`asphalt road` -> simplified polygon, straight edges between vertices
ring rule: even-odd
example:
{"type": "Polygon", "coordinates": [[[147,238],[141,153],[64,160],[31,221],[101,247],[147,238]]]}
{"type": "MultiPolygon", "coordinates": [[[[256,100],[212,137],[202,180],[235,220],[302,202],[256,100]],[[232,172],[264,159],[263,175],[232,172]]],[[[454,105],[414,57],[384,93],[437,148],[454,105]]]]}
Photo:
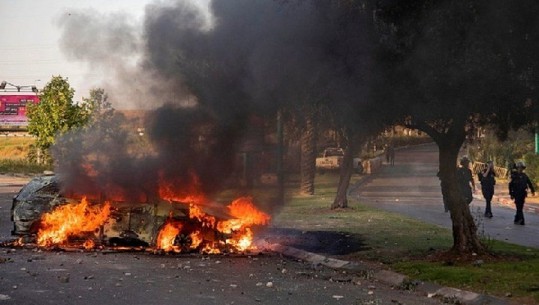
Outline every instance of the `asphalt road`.
{"type": "MultiPolygon", "coordinates": [[[[146,253],[126,253],[43,251],[36,249],[15,249],[3,247],[0,251],[0,304],[35,305],[50,304],[61,305],[84,304],[172,304],[176,305],[241,304],[249,305],[254,304],[340,304],[360,305],[367,304],[398,304],[417,305],[442,304],[441,300],[427,297],[418,292],[395,289],[374,279],[349,272],[339,271],[323,266],[284,257],[278,253],[264,253],[250,256],[202,255],[158,255],[146,253]]],[[[0,240],[10,239],[11,224],[9,217],[12,197],[20,188],[23,182],[0,176],[0,240]]]]}
{"type": "MultiPolygon", "coordinates": [[[[356,187],[352,195],[361,200],[361,202],[375,207],[407,215],[425,222],[451,228],[451,222],[450,215],[444,211],[439,181],[436,175],[438,171],[438,150],[436,145],[430,144],[396,150],[395,166],[384,165],[379,173],[375,174],[360,185],[356,187]]],[[[485,203],[478,192],[470,207],[472,214],[476,220],[480,232],[489,238],[505,241],[530,247],[539,248],[539,214],[525,213],[526,226],[513,225],[515,210],[498,204],[493,203],[493,210],[494,218],[483,218],[485,203]]],[[[480,184],[476,181],[477,190],[480,192],[480,184]]]]}

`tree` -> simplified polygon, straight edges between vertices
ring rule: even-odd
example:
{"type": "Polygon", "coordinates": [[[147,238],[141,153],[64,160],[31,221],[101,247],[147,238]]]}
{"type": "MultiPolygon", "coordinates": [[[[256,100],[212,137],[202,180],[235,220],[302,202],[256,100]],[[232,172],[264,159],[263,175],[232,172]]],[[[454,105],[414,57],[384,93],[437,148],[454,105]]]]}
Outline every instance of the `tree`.
{"type": "MultiPolygon", "coordinates": [[[[317,153],[317,115],[316,110],[311,109],[307,109],[303,115],[304,115],[304,124],[302,129],[303,131],[301,137],[301,157],[300,180],[300,193],[307,195],[314,195],[315,189],[314,181],[316,172],[315,164],[317,153]]],[[[311,107],[303,107],[307,108],[311,107]]]]}
{"type": "Polygon", "coordinates": [[[453,231],[453,252],[459,255],[469,255],[475,253],[483,253],[487,250],[477,237],[477,229],[468,207],[460,195],[456,179],[456,165],[459,152],[469,132],[478,126],[489,124],[496,127],[498,135],[503,138],[511,127],[518,127],[534,120],[537,109],[533,85],[537,79],[537,59],[529,54],[537,38],[539,25],[535,17],[539,10],[538,4],[530,0],[510,4],[505,1],[440,1],[419,0],[415,1],[383,1],[376,14],[381,43],[376,58],[378,74],[376,96],[380,106],[392,111],[392,115],[408,126],[426,132],[439,146],[439,170],[442,188],[448,195],[453,231]]]}
{"type": "Polygon", "coordinates": [[[342,135],[341,136],[344,148],[345,147],[343,159],[339,173],[339,181],[335,198],[330,209],[344,208],[348,208],[348,189],[350,184],[350,180],[354,171],[353,158],[359,154],[359,150],[370,136],[381,133],[385,125],[383,116],[373,116],[374,112],[372,112],[365,102],[362,103],[357,103],[356,106],[358,109],[354,120],[341,122],[342,135]]]}
{"type": "Polygon", "coordinates": [[[345,137],[346,147],[340,169],[339,170],[339,183],[338,183],[336,195],[332,204],[331,205],[331,209],[344,208],[348,208],[348,190],[351,177],[353,173],[353,159],[357,152],[358,143],[359,139],[353,137],[349,132],[345,132],[346,136],[345,137]]]}
{"type": "Polygon", "coordinates": [[[91,90],[88,98],[83,98],[78,110],[85,119],[84,125],[74,126],[67,131],[56,137],[55,142],[51,149],[55,162],[55,172],[62,178],[64,191],[68,193],[90,195],[105,194],[104,190],[113,193],[118,190],[117,184],[111,183],[110,177],[118,171],[118,160],[128,162],[133,155],[138,156],[137,151],[140,147],[140,143],[133,143],[141,138],[136,132],[136,126],[131,126],[127,123],[123,114],[117,112],[108,101],[108,96],[102,88],[91,90]]]}
{"type": "Polygon", "coordinates": [[[331,57],[328,61],[332,63],[336,72],[330,79],[328,87],[330,92],[326,103],[329,110],[335,118],[336,129],[340,131],[344,153],[343,159],[339,173],[339,181],[335,198],[331,205],[332,209],[348,207],[348,190],[353,171],[353,158],[359,154],[359,149],[368,137],[379,133],[386,124],[385,114],[373,112],[373,100],[370,95],[371,85],[373,47],[375,38],[373,25],[371,1],[335,1],[329,4],[322,4],[327,26],[332,29],[333,37],[327,45],[331,47],[325,52],[331,57]]]}
{"type": "Polygon", "coordinates": [[[113,118],[115,114],[115,110],[112,105],[108,100],[108,96],[102,88],[97,88],[90,90],[90,98],[83,98],[83,104],[82,102],[83,109],[89,117],[88,127],[92,128],[97,126],[95,125],[101,125],[108,122],[113,118]]]}
{"type": "Polygon", "coordinates": [[[82,102],[77,110],[80,114],[81,119],[81,123],[58,136],[52,149],[54,158],[64,160],[56,164],[61,167],[66,164],[65,160],[72,160],[71,164],[67,164],[67,166],[74,167],[89,163],[84,160],[90,152],[96,152],[101,150],[100,148],[107,146],[107,142],[113,141],[118,142],[118,137],[124,138],[125,135],[119,127],[123,121],[123,116],[118,115],[108,100],[108,97],[103,88],[91,89],[89,98],[83,97],[82,102]]]}
{"type": "Polygon", "coordinates": [[[40,96],[40,102],[36,104],[29,104],[27,110],[27,115],[29,120],[28,131],[30,134],[36,136],[36,142],[30,155],[32,159],[38,163],[52,163],[51,159],[49,149],[55,142],[56,137],[63,134],[72,128],[84,125],[89,119],[88,113],[84,107],[78,105],[73,102],[74,89],[71,88],[67,79],[60,76],[54,76],[51,80],[44,88],[40,96]]]}

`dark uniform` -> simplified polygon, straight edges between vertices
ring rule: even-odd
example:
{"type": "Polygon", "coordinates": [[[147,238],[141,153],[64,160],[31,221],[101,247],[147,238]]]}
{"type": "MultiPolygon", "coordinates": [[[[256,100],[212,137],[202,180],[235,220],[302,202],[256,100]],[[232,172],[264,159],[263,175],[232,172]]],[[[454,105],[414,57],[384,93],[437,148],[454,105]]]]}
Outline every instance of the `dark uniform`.
{"type": "Polygon", "coordinates": [[[512,200],[513,199],[516,206],[516,214],[514,220],[515,224],[523,225],[525,224],[523,212],[523,208],[527,194],[528,188],[535,195],[535,189],[528,176],[521,171],[526,167],[521,163],[517,165],[517,171],[511,174],[511,179],[509,183],[509,192],[512,200]]]}
{"type": "Polygon", "coordinates": [[[486,200],[486,204],[484,216],[489,218],[493,218],[491,207],[491,203],[494,193],[494,188],[496,183],[494,171],[490,163],[486,163],[490,165],[480,173],[478,175],[479,180],[481,184],[481,188],[483,196],[486,200]]]}
{"type": "Polygon", "coordinates": [[[474,185],[474,181],[472,172],[469,168],[470,161],[465,157],[460,160],[461,167],[457,169],[457,180],[461,196],[466,203],[466,204],[470,204],[472,202],[473,198],[472,188],[471,185],[474,185]]]}
{"type": "Polygon", "coordinates": [[[393,144],[389,144],[391,145],[386,145],[385,150],[386,163],[392,165],[390,166],[394,166],[395,152],[395,150],[393,144]]]}
{"type": "Polygon", "coordinates": [[[389,161],[392,167],[393,165],[394,167],[395,161],[395,149],[393,145],[390,145],[389,150],[389,161]]]}

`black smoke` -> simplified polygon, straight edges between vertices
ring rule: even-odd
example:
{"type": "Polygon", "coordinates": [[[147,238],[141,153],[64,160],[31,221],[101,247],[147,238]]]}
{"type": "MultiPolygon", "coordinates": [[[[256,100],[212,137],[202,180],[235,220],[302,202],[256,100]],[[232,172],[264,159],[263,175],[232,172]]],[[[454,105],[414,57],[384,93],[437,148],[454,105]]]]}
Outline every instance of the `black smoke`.
{"type": "Polygon", "coordinates": [[[145,127],[150,146],[148,153],[132,153],[128,135],[116,138],[121,132],[95,137],[96,131],[88,129],[70,134],[57,144],[57,170],[70,190],[89,188],[102,192],[113,189],[136,191],[155,196],[160,179],[188,181],[194,172],[205,192],[210,194],[220,189],[233,169],[235,157],[251,116],[271,117],[281,107],[293,108],[311,104],[325,104],[339,112],[344,120],[353,122],[357,119],[354,105],[365,101],[369,75],[369,37],[367,29],[371,21],[368,7],[357,1],[309,1],[231,0],[210,2],[208,13],[186,1],[154,2],[146,7],[142,29],[137,32],[137,27],[116,16],[97,16],[92,12],[75,12],[84,22],[68,20],[61,23],[64,34],[61,41],[63,49],[74,58],[98,67],[120,83],[124,92],[135,93],[130,95],[111,95],[112,103],[126,108],[126,98],[134,107],[150,109],[145,127]],[[122,54],[132,59],[132,53],[138,59],[133,67],[124,63],[122,54]],[[93,177],[81,164],[92,163],[93,177]],[[88,144],[89,139],[100,139],[93,145],[88,144]],[[141,87],[141,77],[148,83],[141,87]]]}

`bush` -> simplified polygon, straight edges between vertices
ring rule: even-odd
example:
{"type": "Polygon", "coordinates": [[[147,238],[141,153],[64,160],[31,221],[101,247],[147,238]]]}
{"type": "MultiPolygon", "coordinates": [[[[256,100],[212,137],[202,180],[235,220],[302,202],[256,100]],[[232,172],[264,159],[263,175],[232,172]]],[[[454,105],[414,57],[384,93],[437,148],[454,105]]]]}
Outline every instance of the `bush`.
{"type": "Polygon", "coordinates": [[[47,170],[52,170],[52,167],[50,166],[41,165],[23,160],[0,160],[0,173],[4,174],[8,173],[27,174],[37,174],[47,170]]]}
{"type": "Polygon", "coordinates": [[[526,172],[529,177],[532,181],[533,183],[537,184],[539,181],[539,155],[538,155],[534,153],[527,153],[524,158],[526,165],[526,172]]]}
{"type": "Polygon", "coordinates": [[[470,158],[474,161],[485,162],[489,160],[492,160],[496,166],[510,168],[514,161],[523,160],[527,163],[527,169],[526,171],[530,176],[537,175],[537,168],[532,165],[537,160],[534,160],[534,140],[533,135],[527,130],[521,129],[517,131],[510,131],[506,141],[499,141],[493,130],[486,130],[484,137],[481,138],[468,145],[468,153],[470,158]]]}

